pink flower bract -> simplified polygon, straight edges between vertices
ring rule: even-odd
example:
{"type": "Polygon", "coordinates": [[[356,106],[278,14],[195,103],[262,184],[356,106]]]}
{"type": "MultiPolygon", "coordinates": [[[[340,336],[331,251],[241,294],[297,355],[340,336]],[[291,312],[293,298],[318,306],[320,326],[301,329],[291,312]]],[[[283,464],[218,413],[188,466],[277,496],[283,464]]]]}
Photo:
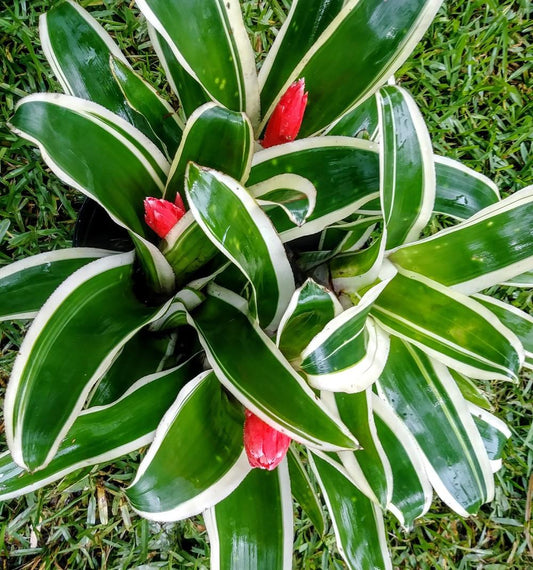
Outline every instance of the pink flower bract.
{"type": "Polygon", "coordinates": [[[261,469],[272,470],[278,466],[285,456],[291,441],[291,438],[273,428],[258,417],[248,410],[245,410],[244,437],[244,445],[250,465],[261,469]]]}

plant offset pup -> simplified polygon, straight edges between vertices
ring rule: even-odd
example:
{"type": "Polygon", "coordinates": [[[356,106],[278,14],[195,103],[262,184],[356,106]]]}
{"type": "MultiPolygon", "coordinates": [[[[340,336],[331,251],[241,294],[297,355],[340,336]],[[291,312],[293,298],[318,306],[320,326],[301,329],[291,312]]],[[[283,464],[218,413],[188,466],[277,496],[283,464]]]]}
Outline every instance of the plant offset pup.
{"type": "Polygon", "coordinates": [[[13,368],[5,399],[5,427],[9,451],[0,457],[0,500],[29,492],[82,467],[108,461],[149,445],[127,494],[133,509],[150,520],[173,521],[202,513],[208,530],[213,568],[266,570],[292,567],[292,495],[321,533],[325,528],[323,502],[332,521],[340,553],[350,568],[391,568],[381,511],[390,510],[407,528],[430,507],[433,490],[462,517],[473,513],[492,498],[502,447],[510,432],[489,410],[479,380],[516,380],[521,366],[533,367],[533,318],[480,292],[500,282],[531,283],[522,276],[533,270],[533,187],[528,187],[503,200],[490,180],[455,161],[434,155],[424,122],[410,95],[390,80],[435,16],[441,1],[296,0],[258,75],[237,0],[136,0],[148,23],[152,43],[181,106],[176,112],[131,67],[105,30],[79,5],[67,1],[41,17],[42,47],[66,94],[34,94],[18,102],[11,129],[37,145],[49,167],[61,180],[97,201],[131,237],[131,251],[125,253],[82,247],[40,254],[0,269],[0,316],[4,319],[33,319],[13,368]],[[433,235],[423,232],[433,214],[442,214],[458,223],[433,235]]]}

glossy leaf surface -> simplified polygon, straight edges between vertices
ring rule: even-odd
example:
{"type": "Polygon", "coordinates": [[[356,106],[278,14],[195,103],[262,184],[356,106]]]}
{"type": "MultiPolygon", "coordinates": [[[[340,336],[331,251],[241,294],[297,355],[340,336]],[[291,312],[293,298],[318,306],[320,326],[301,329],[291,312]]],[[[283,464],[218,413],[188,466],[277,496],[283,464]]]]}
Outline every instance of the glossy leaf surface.
{"type": "Polygon", "coordinates": [[[383,518],[380,509],[369,499],[354,486],[352,482],[325,460],[313,454],[310,458],[312,466],[321,487],[333,524],[338,548],[341,555],[349,568],[354,570],[366,568],[393,570],[387,548],[383,518]]]}
{"type": "Polygon", "coordinates": [[[413,435],[425,456],[428,476],[434,488],[444,502],[460,514],[475,513],[483,503],[492,499],[494,492],[494,484],[487,455],[465,402],[451,377],[444,366],[430,359],[421,351],[399,339],[393,339],[387,364],[378,382],[378,390],[413,435]]]}
{"type": "Polygon", "coordinates": [[[204,518],[211,546],[211,564],[213,569],[247,568],[245,570],[290,570],[292,566],[293,521],[290,482],[286,462],[283,462],[277,469],[271,472],[257,469],[252,470],[234,492],[215,506],[204,513],[204,518]]]}
{"type": "Polygon", "coordinates": [[[378,133],[378,110],[376,96],[368,98],[349,112],[344,115],[331,127],[327,129],[328,136],[343,136],[360,137],[365,138],[363,134],[371,140],[376,140],[378,133]]]}
{"type": "Polygon", "coordinates": [[[356,443],[345,427],[333,419],[302,379],[290,366],[274,344],[249,318],[226,300],[209,295],[207,300],[193,312],[192,318],[209,361],[221,382],[243,405],[264,421],[296,440],[311,446],[331,450],[356,447],[356,443]],[[241,350],[246,345],[246,351],[241,350]]]}
{"type": "Polygon", "coordinates": [[[522,348],[518,340],[511,331],[502,325],[489,311],[476,301],[431,281],[410,278],[398,273],[381,294],[373,306],[372,313],[381,325],[392,334],[406,339],[447,365],[472,378],[493,379],[515,379],[524,357],[522,348]],[[468,323],[468,330],[456,325],[464,322],[468,323]]]}
{"type": "Polygon", "coordinates": [[[302,286],[295,291],[287,309],[281,320],[277,333],[276,344],[287,359],[291,360],[297,358],[312,339],[317,334],[335,317],[341,312],[342,308],[333,293],[323,286],[308,278],[302,286]]]}
{"type": "Polygon", "coordinates": [[[476,292],[530,270],[533,265],[533,232],[523,230],[522,223],[524,219],[533,219],[533,186],[517,192],[509,197],[486,208],[468,220],[454,227],[442,231],[414,244],[403,246],[390,255],[390,260],[407,270],[424,275],[439,282],[468,294],[476,292]]]}
{"type": "Polygon", "coordinates": [[[116,58],[130,74],[135,75],[127,60],[111,37],[99,23],[85,10],[78,4],[70,0],[56,6],[41,16],[39,24],[40,37],[45,55],[65,93],[100,104],[113,113],[121,117],[141,131],[155,143],[160,145],[159,139],[155,136],[145,117],[130,105],[110,69],[110,57],[116,58]]]}
{"type": "MultiPolygon", "coordinates": [[[[423,35],[441,4],[440,0],[410,0],[401,4],[374,0],[347,0],[342,8],[309,49],[305,41],[301,49],[289,17],[280,32],[269,56],[264,64],[260,79],[262,108],[265,118],[269,116],[274,106],[289,84],[301,77],[305,78],[310,102],[305,115],[300,135],[304,137],[316,133],[371,95],[397,70],[423,35]],[[350,78],[350,89],[344,88],[344,78],[350,78]],[[293,52],[289,58],[283,55],[289,49],[293,52]]],[[[340,6],[336,2],[332,9],[328,9],[327,14],[330,18],[340,6]]],[[[302,11],[306,6],[305,2],[299,2],[302,11]]],[[[322,23],[317,31],[322,31],[322,23]]]]}
{"type": "Polygon", "coordinates": [[[80,468],[114,460],[151,442],[158,424],[179,390],[190,378],[189,364],[185,365],[141,379],[119,400],[107,406],[91,408],[80,413],[62,441],[54,458],[47,467],[33,473],[25,471],[11,460],[9,453],[0,456],[0,501],[21,495],[42,487],[80,468]]]}
{"type": "Polygon", "coordinates": [[[372,402],[375,426],[380,443],[388,460],[392,474],[392,493],[388,508],[398,519],[403,526],[408,528],[412,527],[414,520],[429,511],[432,499],[432,488],[426,473],[422,455],[414,437],[404,424],[384,401],[373,395],[372,402]]]}
{"type": "Polygon", "coordinates": [[[158,316],[160,309],[147,307],[138,301],[133,294],[131,282],[133,255],[128,253],[97,260],[74,273],[55,291],[42,308],[27,334],[16,359],[6,395],[5,413],[7,439],[14,458],[17,463],[32,470],[43,467],[50,462],[62,439],[73,423],[93,385],[108,367],[124,343],[143,326],[158,316]],[[62,346],[61,352],[53,351],[56,346],[62,346]]]}
{"type": "Polygon", "coordinates": [[[250,470],[243,448],[242,438],[243,414],[239,406],[229,400],[213,372],[208,371],[201,374],[183,388],[176,400],[168,410],[157,430],[153,443],[138,469],[137,476],[126,492],[133,507],[146,518],[161,521],[174,521],[198,514],[218,502],[234,490],[250,470]]]}
{"type": "Polygon", "coordinates": [[[248,177],[253,151],[253,133],[251,125],[246,116],[242,113],[231,111],[213,103],[208,103],[195,111],[188,120],[183,136],[183,140],[173,161],[165,191],[165,199],[174,202],[177,193],[183,196],[186,170],[189,162],[193,161],[199,165],[220,171],[237,180],[243,181],[248,177]]]}
{"type": "Polygon", "coordinates": [[[301,227],[295,227],[282,212],[270,211],[269,216],[284,242],[305,235],[316,233],[333,223],[341,220],[354,212],[367,201],[378,195],[379,189],[378,157],[374,143],[344,137],[318,137],[277,146],[255,153],[248,186],[257,184],[277,175],[287,172],[307,178],[317,190],[316,203],[313,212],[301,227]]]}
{"type": "Polygon", "coordinates": [[[167,42],[176,58],[188,73],[197,79],[212,98],[231,110],[246,112],[253,122],[257,121],[259,109],[258,85],[253,51],[243,22],[239,2],[235,0],[207,0],[199,3],[195,0],[186,0],[179,3],[170,3],[165,0],[137,0],[137,4],[148,21],[167,42]]]}
{"type": "Polygon", "coordinates": [[[162,148],[167,157],[173,157],[181,140],[183,126],[177,118],[177,114],[171,106],[157,94],[155,90],[120,59],[112,56],[110,63],[113,75],[129,105],[136,111],[143,116],[150,127],[144,131],[147,136],[162,148]]]}
{"type": "Polygon", "coordinates": [[[466,219],[474,215],[481,210],[499,201],[500,199],[498,188],[490,179],[474,170],[450,158],[435,155],[436,181],[436,197],[434,210],[460,220],[466,219]]]}
{"type": "Polygon", "coordinates": [[[80,268],[98,258],[115,253],[111,251],[88,248],[71,248],[62,250],[43,253],[12,263],[0,269],[0,288],[2,292],[0,296],[0,320],[26,319],[33,318],[53,291],[69,276],[80,268]]]}
{"type": "Polygon", "coordinates": [[[255,305],[259,322],[264,329],[276,330],[295,288],[293,274],[283,246],[279,238],[266,215],[243,187],[226,175],[191,164],[188,170],[186,184],[186,194],[195,219],[215,246],[231,261],[236,265],[249,280],[255,292],[255,305]]]}
{"type": "Polygon", "coordinates": [[[380,194],[384,222],[386,229],[386,250],[404,243],[416,240],[427,223],[432,213],[435,196],[435,171],[430,137],[421,114],[411,96],[404,90],[396,86],[386,86],[379,91],[377,97],[380,134],[380,171],[381,175],[380,194]]]}

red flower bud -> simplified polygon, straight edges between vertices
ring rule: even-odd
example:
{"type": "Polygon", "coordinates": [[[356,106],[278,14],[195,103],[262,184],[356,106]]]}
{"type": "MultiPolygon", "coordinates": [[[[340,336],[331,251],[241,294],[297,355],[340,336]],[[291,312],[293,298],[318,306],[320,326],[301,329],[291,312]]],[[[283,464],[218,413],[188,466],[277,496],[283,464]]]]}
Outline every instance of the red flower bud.
{"type": "Polygon", "coordinates": [[[258,468],[265,469],[270,471],[276,468],[285,456],[291,441],[290,437],[276,430],[248,410],[245,410],[244,437],[244,445],[250,465],[258,468]]]}
{"type": "Polygon", "coordinates": [[[163,199],[159,199],[151,197],[147,197],[144,201],[145,215],[145,222],[159,237],[164,238],[185,213],[183,202],[179,194],[177,194],[175,204],[163,199]]]}
{"type": "Polygon", "coordinates": [[[296,138],[300,129],[308,97],[308,93],[304,93],[305,87],[305,81],[303,78],[290,85],[286,92],[281,98],[274,110],[267,125],[264,138],[261,145],[266,148],[292,141],[296,138]]]}

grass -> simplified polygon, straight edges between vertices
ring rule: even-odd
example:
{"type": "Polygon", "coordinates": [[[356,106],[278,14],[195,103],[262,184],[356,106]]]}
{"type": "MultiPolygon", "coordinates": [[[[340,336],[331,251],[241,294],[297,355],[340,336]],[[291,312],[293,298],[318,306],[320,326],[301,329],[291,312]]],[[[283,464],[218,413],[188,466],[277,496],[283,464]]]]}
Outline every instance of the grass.
{"type": "MultiPolygon", "coordinates": [[[[413,93],[428,124],[436,151],[459,160],[495,179],[504,195],[533,182],[533,134],[532,91],[531,4],[526,1],[452,1],[446,2],[419,46],[397,75],[401,84],[413,93]]],[[[132,476],[139,457],[135,453],[114,464],[71,475],[58,484],[0,505],[0,569],[31,569],[208,568],[208,546],[202,518],[174,524],[159,525],[137,518],[128,507],[122,491],[132,476]]],[[[390,516],[386,524],[396,567],[418,569],[525,569],[533,566],[531,509],[533,449],[532,398],[533,376],[526,373],[518,385],[487,382],[484,386],[498,416],[507,421],[513,434],[497,477],[497,497],[474,518],[462,519],[437,502],[411,533],[404,533],[390,516]]],[[[37,28],[38,15],[56,4],[57,0],[0,0],[0,265],[36,253],[69,246],[80,196],[66,188],[45,168],[36,149],[12,135],[5,126],[19,97],[37,91],[60,91],[40,51],[37,28]]],[[[145,28],[129,1],[82,1],[114,35],[136,69],[164,90],[164,77],[150,49],[145,28]]],[[[295,568],[343,568],[331,530],[323,538],[316,534],[305,516],[296,520],[295,568]]],[[[241,2],[257,52],[269,45],[288,5],[288,0],[250,1],[241,2]]],[[[18,324],[1,327],[0,396],[4,389],[25,326],[18,324]]],[[[523,310],[533,310],[532,291],[501,288],[494,292],[523,310]]]]}

